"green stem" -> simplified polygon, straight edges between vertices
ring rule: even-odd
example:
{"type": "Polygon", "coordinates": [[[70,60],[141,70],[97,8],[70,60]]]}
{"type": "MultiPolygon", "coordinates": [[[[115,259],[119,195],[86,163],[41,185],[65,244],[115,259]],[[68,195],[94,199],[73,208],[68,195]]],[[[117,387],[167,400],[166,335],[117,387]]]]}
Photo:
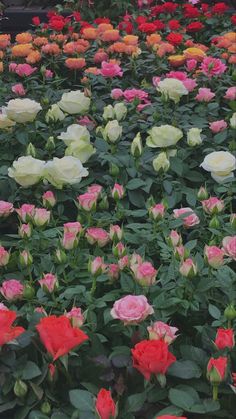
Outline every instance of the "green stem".
{"type": "Polygon", "coordinates": [[[92,285],[90,292],[91,296],[93,296],[96,290],[96,277],[94,274],[93,278],[92,285]]]}
{"type": "Polygon", "coordinates": [[[214,401],[217,401],[218,399],[218,385],[217,384],[213,384],[213,396],[212,396],[214,401]]]}

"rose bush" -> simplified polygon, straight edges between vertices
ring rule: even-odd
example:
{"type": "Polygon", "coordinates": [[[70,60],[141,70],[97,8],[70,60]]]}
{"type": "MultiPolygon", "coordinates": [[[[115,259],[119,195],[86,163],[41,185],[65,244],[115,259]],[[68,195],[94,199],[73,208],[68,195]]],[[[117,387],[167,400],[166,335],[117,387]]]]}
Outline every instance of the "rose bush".
{"type": "Polygon", "coordinates": [[[139,1],[128,5],[127,12],[115,20],[101,17],[88,21],[77,11],[66,17],[50,11],[47,24],[34,17],[34,30],[17,35],[14,41],[6,34],[0,34],[0,162],[0,326],[0,413],[15,419],[76,419],[143,418],[234,419],[236,406],[235,389],[236,355],[235,348],[236,290],[235,263],[236,259],[235,170],[235,116],[236,112],[235,91],[235,17],[224,3],[139,1]]]}

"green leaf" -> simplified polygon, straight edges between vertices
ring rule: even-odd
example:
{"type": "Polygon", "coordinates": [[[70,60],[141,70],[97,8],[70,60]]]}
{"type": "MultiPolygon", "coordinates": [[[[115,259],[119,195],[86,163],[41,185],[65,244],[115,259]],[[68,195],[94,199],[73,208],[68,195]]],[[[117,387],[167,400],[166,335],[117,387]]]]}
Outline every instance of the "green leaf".
{"type": "Polygon", "coordinates": [[[146,184],[143,180],[139,179],[135,178],[137,179],[132,179],[127,183],[126,188],[126,189],[130,190],[134,190],[146,185],[146,184]]]}
{"type": "Polygon", "coordinates": [[[30,380],[41,375],[41,371],[38,367],[34,362],[28,361],[25,367],[24,368],[22,376],[23,381],[24,380],[30,380]]]}
{"type": "Polygon", "coordinates": [[[175,406],[170,405],[170,406],[167,407],[163,409],[154,415],[153,419],[155,419],[159,417],[159,416],[168,415],[174,415],[178,416],[182,415],[183,411],[183,410],[175,406]]]}
{"type": "Polygon", "coordinates": [[[169,397],[170,402],[174,404],[176,406],[188,411],[191,410],[192,407],[195,403],[195,401],[192,395],[191,395],[185,391],[174,388],[170,389],[168,397],[169,397]]]}
{"type": "Polygon", "coordinates": [[[80,411],[90,411],[90,412],[94,410],[94,397],[90,392],[83,390],[78,390],[77,389],[69,391],[69,396],[71,404],[80,411]]]}
{"type": "Polygon", "coordinates": [[[168,370],[168,374],[173,376],[176,377],[184,379],[198,378],[200,377],[202,373],[201,369],[195,362],[188,360],[179,360],[181,361],[177,361],[171,365],[171,366],[168,370]]]}
{"type": "Polygon", "coordinates": [[[215,305],[209,304],[208,309],[209,313],[213,318],[218,320],[219,318],[220,320],[221,314],[220,310],[215,306],[215,305]]]}
{"type": "Polygon", "coordinates": [[[140,393],[129,396],[127,400],[126,407],[125,411],[126,410],[129,412],[138,412],[142,407],[146,399],[146,393],[144,392],[145,393],[140,393]]]}

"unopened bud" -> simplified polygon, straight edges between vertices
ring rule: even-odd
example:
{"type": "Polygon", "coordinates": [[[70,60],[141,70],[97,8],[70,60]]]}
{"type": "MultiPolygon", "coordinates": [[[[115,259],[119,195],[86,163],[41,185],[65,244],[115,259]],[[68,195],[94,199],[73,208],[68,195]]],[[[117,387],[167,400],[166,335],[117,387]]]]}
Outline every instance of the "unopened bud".
{"type": "Polygon", "coordinates": [[[27,147],[26,150],[26,154],[27,156],[31,156],[35,158],[36,156],[36,150],[33,144],[30,142],[27,147]]]}
{"type": "Polygon", "coordinates": [[[45,147],[47,151],[53,151],[55,148],[55,144],[54,137],[52,136],[50,136],[47,141],[45,147]]]}
{"type": "Polygon", "coordinates": [[[207,199],[209,195],[206,188],[202,186],[199,189],[198,194],[197,192],[197,196],[198,200],[203,201],[201,200],[205,200],[207,199]]]}
{"type": "Polygon", "coordinates": [[[224,312],[224,315],[227,320],[234,320],[236,317],[236,310],[233,304],[229,304],[231,305],[227,306],[224,312]]]}
{"type": "Polygon", "coordinates": [[[220,224],[219,220],[217,216],[214,216],[210,221],[209,226],[210,228],[214,228],[215,229],[219,228],[220,224]]]}
{"type": "Polygon", "coordinates": [[[26,384],[26,383],[19,379],[15,382],[14,389],[14,393],[17,397],[21,397],[21,398],[25,396],[27,394],[28,388],[26,384]]]}

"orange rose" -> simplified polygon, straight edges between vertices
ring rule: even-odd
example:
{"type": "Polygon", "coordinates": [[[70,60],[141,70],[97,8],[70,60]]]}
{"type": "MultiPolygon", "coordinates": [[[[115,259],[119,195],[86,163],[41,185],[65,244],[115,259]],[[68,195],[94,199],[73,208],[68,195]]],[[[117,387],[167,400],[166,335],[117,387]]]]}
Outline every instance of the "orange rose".
{"type": "Polygon", "coordinates": [[[20,44],[24,44],[31,43],[32,41],[32,36],[31,34],[27,32],[22,32],[24,33],[17,34],[15,40],[16,38],[16,42],[20,44]]]}

